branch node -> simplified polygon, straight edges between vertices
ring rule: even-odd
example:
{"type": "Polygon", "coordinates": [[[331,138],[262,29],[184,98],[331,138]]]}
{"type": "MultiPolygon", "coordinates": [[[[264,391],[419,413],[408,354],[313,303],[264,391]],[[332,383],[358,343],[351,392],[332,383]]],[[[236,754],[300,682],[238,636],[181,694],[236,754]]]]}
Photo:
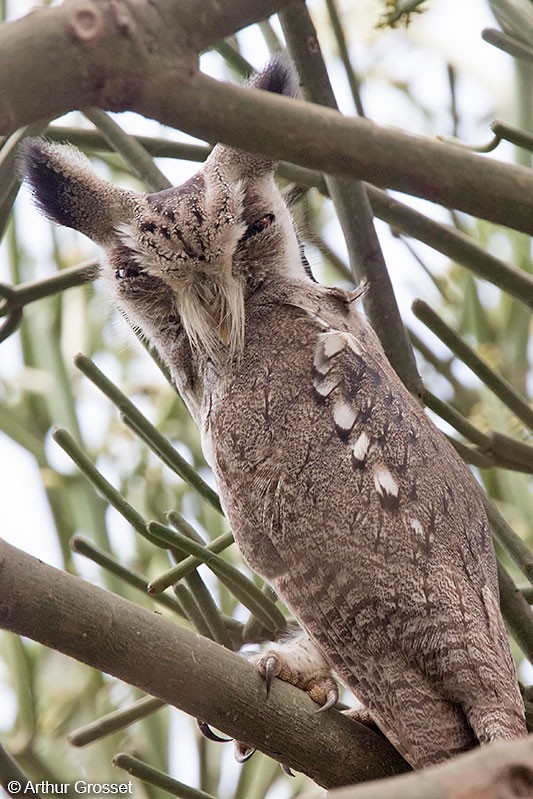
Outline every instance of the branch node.
{"type": "Polygon", "coordinates": [[[79,5],[69,18],[67,23],[68,29],[74,38],[89,43],[94,43],[100,39],[105,30],[104,17],[100,10],[91,3],[86,2],[79,5]]]}

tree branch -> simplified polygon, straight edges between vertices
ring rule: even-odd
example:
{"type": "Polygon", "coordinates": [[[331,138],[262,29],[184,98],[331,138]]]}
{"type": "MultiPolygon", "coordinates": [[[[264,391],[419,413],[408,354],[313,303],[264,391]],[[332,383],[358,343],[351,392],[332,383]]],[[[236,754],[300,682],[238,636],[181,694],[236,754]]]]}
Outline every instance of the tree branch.
{"type": "Polygon", "coordinates": [[[328,794],[329,799],[438,799],[500,799],[504,797],[511,799],[533,799],[533,735],[525,739],[499,742],[490,746],[486,746],[439,766],[414,774],[402,776],[391,780],[375,782],[366,786],[340,788],[328,794]]]}
{"type": "MultiPolygon", "coordinates": [[[[393,367],[412,394],[420,399],[423,388],[416,366],[413,350],[402,321],[379,241],[374,226],[372,212],[365,185],[359,180],[325,175],[325,181],[335,208],[345,239],[352,272],[356,282],[367,280],[368,292],[363,302],[368,317],[393,367]]],[[[280,20],[287,44],[297,66],[307,99],[317,104],[337,110],[337,104],[322,55],[313,22],[305,3],[281,13],[280,20]]]]}
{"type": "Polygon", "coordinates": [[[295,0],[204,0],[158,0],[154,2],[133,2],[129,0],[65,0],[59,7],[39,8],[22,18],[0,26],[0,132],[11,131],[23,125],[26,116],[35,121],[47,115],[46,106],[50,107],[51,115],[58,115],[69,109],[94,105],[107,110],[141,109],[145,95],[149,94],[158,75],[168,70],[178,85],[197,69],[198,53],[223,38],[289,5],[295,0]]]}
{"type": "Polygon", "coordinates": [[[136,686],[194,716],[199,717],[228,734],[305,773],[325,788],[385,777],[407,770],[408,766],[384,737],[335,712],[317,715],[314,703],[301,692],[277,680],[267,701],[264,682],[246,661],[218,645],[124,599],[47,565],[0,540],[0,627],[30,638],[136,686]]]}
{"type": "Polygon", "coordinates": [[[476,155],[454,146],[371,123],[366,119],[348,118],[331,109],[216,81],[197,71],[197,51],[208,42],[269,13],[290,6],[290,0],[264,0],[250,5],[249,0],[201,0],[169,0],[131,5],[124,0],[69,0],[57,8],[41,9],[20,20],[0,26],[0,133],[6,133],[30,121],[90,105],[109,110],[133,110],[211,142],[220,141],[335,175],[348,176],[424,198],[529,233],[533,233],[533,171],[476,155]],[[207,23],[206,7],[219,7],[214,23],[207,23]],[[187,30],[175,20],[187,18],[187,30]]]}

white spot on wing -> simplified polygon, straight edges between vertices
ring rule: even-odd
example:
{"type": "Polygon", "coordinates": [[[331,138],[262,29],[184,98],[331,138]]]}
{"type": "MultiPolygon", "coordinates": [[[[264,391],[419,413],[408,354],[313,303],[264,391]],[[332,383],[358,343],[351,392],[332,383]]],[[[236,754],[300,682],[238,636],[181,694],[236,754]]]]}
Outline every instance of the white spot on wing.
{"type": "Polygon", "coordinates": [[[357,439],[353,445],[352,451],[353,453],[353,457],[358,461],[364,461],[369,449],[370,440],[367,433],[363,432],[357,439]]]}
{"type": "Polygon", "coordinates": [[[346,346],[346,336],[339,332],[334,332],[325,335],[323,340],[324,354],[327,358],[331,358],[340,352],[346,346]]]}
{"type": "Polygon", "coordinates": [[[399,486],[390,472],[386,467],[378,466],[374,472],[374,486],[382,498],[387,494],[393,497],[398,497],[399,486]]]}
{"type": "Polygon", "coordinates": [[[421,523],[418,519],[414,518],[409,520],[409,525],[414,532],[418,535],[423,536],[424,533],[423,528],[421,523]]]}
{"type": "Polygon", "coordinates": [[[319,395],[323,397],[326,397],[339,385],[340,379],[338,375],[334,375],[329,377],[316,376],[313,381],[314,386],[319,395]]]}
{"type": "Polygon", "coordinates": [[[356,420],[358,413],[357,408],[348,402],[341,400],[334,405],[333,410],[333,417],[335,425],[342,430],[346,432],[350,432],[356,420]]]}

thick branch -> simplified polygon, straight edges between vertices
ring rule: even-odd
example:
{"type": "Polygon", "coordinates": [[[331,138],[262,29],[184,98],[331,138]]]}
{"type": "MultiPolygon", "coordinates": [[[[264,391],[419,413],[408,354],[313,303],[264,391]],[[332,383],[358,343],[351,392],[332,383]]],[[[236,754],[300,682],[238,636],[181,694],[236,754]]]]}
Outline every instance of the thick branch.
{"type": "Polygon", "coordinates": [[[402,776],[392,780],[376,782],[366,786],[348,787],[332,791],[328,799],[504,799],[533,799],[533,735],[525,739],[499,742],[489,747],[483,747],[438,767],[425,770],[421,773],[402,776]]]}
{"type": "Polygon", "coordinates": [[[130,0],[65,0],[59,7],[37,9],[20,19],[0,26],[0,134],[21,127],[25,118],[35,121],[49,115],[59,115],[69,109],[78,109],[93,105],[109,110],[141,109],[146,95],[152,91],[158,75],[168,71],[177,87],[196,69],[199,52],[223,38],[291,4],[294,0],[186,0],[162,0],[134,2],[130,0]]]}
{"type": "Polygon", "coordinates": [[[331,109],[218,82],[196,71],[197,49],[238,24],[243,25],[290,4],[290,0],[263,0],[253,4],[246,0],[201,0],[169,0],[131,5],[125,0],[69,0],[59,7],[39,10],[19,21],[0,26],[0,135],[36,119],[91,105],[109,110],[133,110],[212,142],[221,141],[335,175],[352,176],[379,186],[398,190],[533,234],[533,171],[480,156],[454,146],[380,126],[363,119],[348,118],[331,109]],[[218,6],[219,29],[205,22],[205,9],[218,6]],[[175,22],[187,16],[187,29],[175,22]],[[226,13],[232,24],[221,23],[226,13]]]}
{"type": "Polygon", "coordinates": [[[164,85],[150,95],[150,103],[142,112],[209,141],[220,141],[331,174],[355,177],[375,185],[411,194],[529,233],[533,233],[533,184],[533,170],[487,158],[444,143],[373,123],[365,119],[346,117],[333,110],[308,103],[216,81],[197,72],[189,82],[181,85],[180,102],[176,102],[176,94],[163,75],[164,85]]]}
{"type": "Polygon", "coordinates": [[[128,601],[51,567],[16,549],[0,539],[0,627],[30,638],[130,683],[194,716],[199,717],[228,734],[259,749],[296,770],[304,772],[321,785],[331,787],[388,776],[407,770],[406,764],[385,738],[333,711],[320,715],[309,698],[289,685],[276,681],[267,701],[263,681],[246,661],[218,645],[128,601]]]}

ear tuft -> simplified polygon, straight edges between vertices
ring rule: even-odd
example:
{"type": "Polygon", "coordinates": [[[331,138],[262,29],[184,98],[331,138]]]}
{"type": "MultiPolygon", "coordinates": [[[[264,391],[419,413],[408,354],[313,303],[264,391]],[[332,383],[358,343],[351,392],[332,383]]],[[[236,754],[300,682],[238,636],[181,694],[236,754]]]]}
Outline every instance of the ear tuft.
{"type": "Polygon", "coordinates": [[[114,187],[94,174],[88,158],[73,146],[54,144],[40,138],[27,138],[19,147],[18,170],[21,176],[30,186],[37,206],[51,221],[80,231],[98,243],[104,244],[114,236],[114,225],[123,220],[127,212],[130,193],[114,187]]]}
{"type": "Polygon", "coordinates": [[[41,212],[51,220],[65,226],[79,229],[75,211],[70,205],[64,202],[65,179],[67,175],[75,174],[90,169],[89,162],[82,154],[73,147],[62,146],[51,144],[40,138],[28,138],[23,141],[19,148],[18,169],[20,176],[27,181],[31,188],[35,203],[41,212]]]}
{"type": "Polygon", "coordinates": [[[299,77],[293,62],[285,53],[281,53],[274,56],[264,69],[252,76],[248,85],[254,88],[289,97],[297,98],[299,91],[299,77]]]}

